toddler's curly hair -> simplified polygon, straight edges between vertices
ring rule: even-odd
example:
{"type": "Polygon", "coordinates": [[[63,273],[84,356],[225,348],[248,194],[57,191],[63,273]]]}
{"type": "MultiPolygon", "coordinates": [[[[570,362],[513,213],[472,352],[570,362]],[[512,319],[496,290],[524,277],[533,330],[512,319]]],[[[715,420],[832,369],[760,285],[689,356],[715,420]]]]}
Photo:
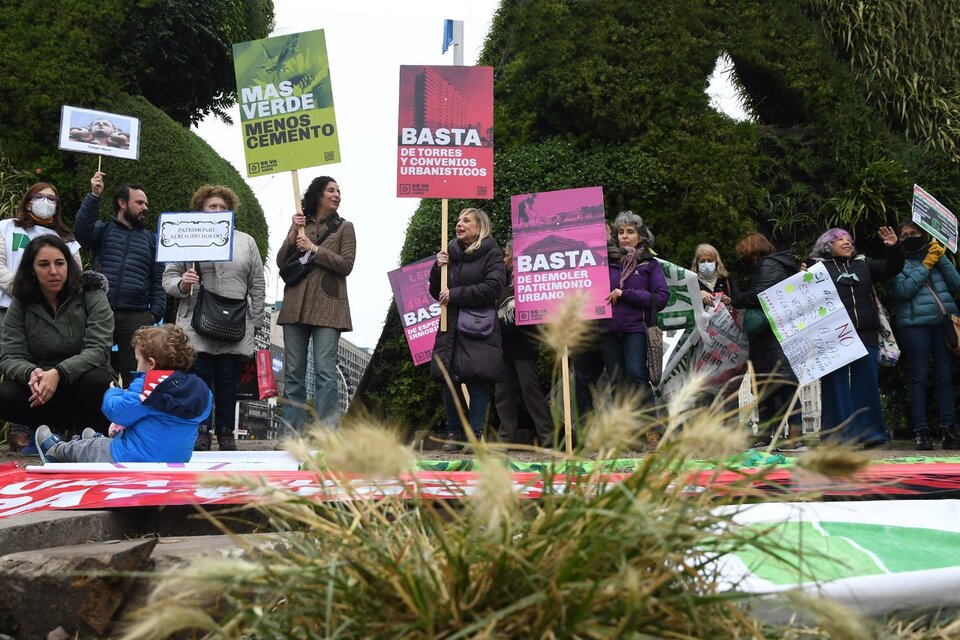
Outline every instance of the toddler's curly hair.
{"type": "Polygon", "coordinates": [[[195,360],[196,352],[190,344],[187,336],[184,331],[174,324],[165,324],[158,327],[142,327],[135,332],[132,341],[132,345],[144,359],[154,358],[157,369],[188,371],[195,360]]]}

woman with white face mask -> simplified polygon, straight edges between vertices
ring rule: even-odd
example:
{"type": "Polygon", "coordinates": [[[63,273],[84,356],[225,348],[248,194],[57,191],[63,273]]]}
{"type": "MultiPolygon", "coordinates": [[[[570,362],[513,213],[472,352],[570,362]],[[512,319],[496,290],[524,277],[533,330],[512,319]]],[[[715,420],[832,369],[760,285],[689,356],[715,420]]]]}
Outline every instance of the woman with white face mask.
{"type": "MultiPolygon", "coordinates": [[[[15,274],[27,245],[33,238],[43,234],[55,234],[65,241],[78,266],[82,266],[80,255],[80,245],[75,239],[69,227],[63,221],[58,191],[54,185],[41,181],[31,186],[21,199],[14,217],[0,220],[0,337],[3,330],[3,320],[12,301],[11,293],[15,274]]],[[[11,432],[8,439],[11,450],[18,451],[32,442],[30,438],[29,430],[18,425],[11,425],[11,432]]]]}
{"type": "Polygon", "coordinates": [[[696,248],[691,270],[697,273],[703,303],[705,307],[714,307],[718,301],[723,303],[732,313],[731,298],[734,291],[733,282],[716,248],[709,244],[700,244],[696,248]]]}

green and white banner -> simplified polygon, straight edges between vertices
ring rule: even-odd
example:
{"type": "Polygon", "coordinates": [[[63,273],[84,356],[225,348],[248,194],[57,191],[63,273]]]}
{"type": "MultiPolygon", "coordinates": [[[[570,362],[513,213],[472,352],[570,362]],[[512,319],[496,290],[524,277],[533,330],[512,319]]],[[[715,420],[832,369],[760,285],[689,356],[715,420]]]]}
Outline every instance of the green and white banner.
{"type": "Polygon", "coordinates": [[[341,161],[327,49],[323,29],[234,44],[233,51],[248,178],[341,161]]]}

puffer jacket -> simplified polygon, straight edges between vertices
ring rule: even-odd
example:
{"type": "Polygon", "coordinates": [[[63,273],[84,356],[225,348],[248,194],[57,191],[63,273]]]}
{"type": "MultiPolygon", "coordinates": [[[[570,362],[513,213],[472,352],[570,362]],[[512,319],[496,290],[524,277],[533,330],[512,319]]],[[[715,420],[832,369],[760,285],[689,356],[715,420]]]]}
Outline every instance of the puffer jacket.
{"type": "Polygon", "coordinates": [[[609,267],[610,290],[620,288],[623,294],[612,308],[612,318],[598,320],[598,329],[600,333],[646,333],[648,325],[655,322],[656,314],[665,307],[669,297],[669,291],[662,267],[652,254],[644,250],[638,258],[636,268],[627,278],[621,288],[620,279],[622,271],[619,261],[615,261],[616,253],[611,256],[609,267]]]}
{"type": "MultiPolygon", "coordinates": [[[[461,309],[494,309],[506,281],[503,255],[494,239],[488,236],[482,240],[479,249],[467,254],[463,245],[456,239],[450,242],[447,250],[449,258],[447,273],[449,300],[447,307],[447,332],[438,332],[433,351],[434,359],[431,363],[431,375],[442,381],[443,375],[436,359],[441,361],[454,382],[494,382],[502,375],[503,365],[501,335],[498,322],[493,322],[493,331],[488,337],[476,338],[461,335],[457,328],[457,323],[461,309]]],[[[430,272],[430,294],[439,301],[441,268],[435,263],[430,272]]]]}
{"type": "Polygon", "coordinates": [[[88,192],[76,216],[74,232],[81,246],[94,254],[93,267],[105,275],[110,285],[108,296],[112,308],[121,311],[136,311],[149,310],[157,322],[163,317],[166,305],[166,297],[162,284],[163,265],[155,261],[156,240],[153,231],[143,228],[128,228],[115,217],[108,221],[98,221],[101,199],[88,192]]]}
{"type": "MultiPolygon", "coordinates": [[[[797,262],[789,251],[779,251],[767,255],[760,259],[751,274],[749,286],[742,291],[735,292],[730,296],[733,306],[738,309],[762,308],[757,294],[763,291],[796,273],[799,269],[797,262]]],[[[781,353],[781,347],[769,324],[765,323],[757,332],[749,336],[749,352],[752,359],[764,354],[781,353]]]]}
{"type": "Polygon", "coordinates": [[[512,269],[506,272],[506,284],[497,302],[499,323],[502,339],[502,349],[504,358],[509,361],[536,360],[539,352],[539,342],[537,337],[539,329],[537,325],[516,325],[514,274],[512,269]]]}
{"type": "Polygon", "coordinates": [[[189,462],[200,422],[210,414],[212,403],[211,391],[199,376],[177,371],[155,369],[138,375],[126,390],[111,388],[105,392],[101,407],[103,414],[110,420],[125,427],[111,442],[110,450],[113,462],[189,462]]]}
{"type": "Polygon", "coordinates": [[[44,370],[58,368],[63,382],[72,383],[89,370],[99,368],[110,371],[110,352],[113,344],[114,316],[107,298],[107,280],[102,274],[89,271],[83,273],[82,290],[71,295],[59,307],[54,316],[45,302],[25,303],[15,297],[5,317],[0,345],[0,370],[6,378],[26,385],[33,370],[38,367],[44,370]]]}
{"type": "Polygon", "coordinates": [[[884,259],[879,260],[868,258],[862,254],[857,254],[847,259],[836,257],[812,257],[817,261],[823,263],[836,286],[840,297],[864,345],[870,347],[878,347],[880,320],[873,294],[873,285],[890,279],[902,271],[904,266],[904,252],[901,242],[886,248],[884,259]]]}
{"type": "Polygon", "coordinates": [[[951,261],[945,256],[941,256],[934,269],[928,270],[923,264],[923,260],[926,256],[926,249],[921,253],[908,255],[902,271],[891,280],[890,284],[897,303],[895,318],[897,327],[924,326],[935,326],[940,324],[942,317],[939,306],[927,284],[934,288],[939,299],[948,313],[958,314],[958,308],[953,296],[960,292],[960,275],[951,261]]]}
{"type": "Polygon", "coordinates": [[[176,262],[167,264],[163,276],[163,286],[168,295],[179,300],[175,323],[185,332],[196,351],[215,355],[222,354],[251,355],[254,351],[254,331],[261,326],[264,313],[265,283],[263,262],[254,239],[246,233],[234,231],[232,261],[199,263],[202,287],[214,293],[230,298],[247,300],[246,331],[243,339],[235,343],[225,343],[197,334],[191,325],[197,302],[197,295],[182,291],[179,286],[183,273],[195,263],[176,262]]]}

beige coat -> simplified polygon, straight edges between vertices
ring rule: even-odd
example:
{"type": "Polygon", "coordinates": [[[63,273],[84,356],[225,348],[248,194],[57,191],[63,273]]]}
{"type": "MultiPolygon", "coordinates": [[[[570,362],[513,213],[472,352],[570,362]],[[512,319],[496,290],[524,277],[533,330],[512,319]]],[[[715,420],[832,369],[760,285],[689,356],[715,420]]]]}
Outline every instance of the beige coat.
{"type": "Polygon", "coordinates": [[[203,286],[213,292],[231,298],[246,298],[248,302],[245,337],[237,343],[220,342],[196,333],[191,325],[197,297],[180,289],[181,277],[186,270],[193,267],[193,263],[180,262],[168,263],[163,274],[163,286],[168,295],[179,300],[175,323],[185,331],[194,350],[215,355],[224,354],[236,354],[249,355],[254,352],[254,333],[261,325],[265,308],[265,283],[263,262],[254,239],[244,232],[235,231],[233,241],[233,259],[228,262],[200,262],[200,274],[203,286]]]}
{"type": "MultiPolygon", "coordinates": [[[[356,251],[356,239],[354,225],[345,219],[334,233],[330,234],[319,248],[313,260],[313,267],[305,278],[294,286],[285,288],[282,304],[278,318],[278,324],[301,324],[334,328],[343,331],[352,331],[352,325],[347,291],[346,276],[350,274],[354,266],[356,251]]],[[[296,231],[292,226],[277,254],[277,266],[282,266],[289,257],[298,253],[294,239],[296,231]]],[[[304,231],[315,243],[326,230],[327,225],[308,218],[304,231]]]]}

